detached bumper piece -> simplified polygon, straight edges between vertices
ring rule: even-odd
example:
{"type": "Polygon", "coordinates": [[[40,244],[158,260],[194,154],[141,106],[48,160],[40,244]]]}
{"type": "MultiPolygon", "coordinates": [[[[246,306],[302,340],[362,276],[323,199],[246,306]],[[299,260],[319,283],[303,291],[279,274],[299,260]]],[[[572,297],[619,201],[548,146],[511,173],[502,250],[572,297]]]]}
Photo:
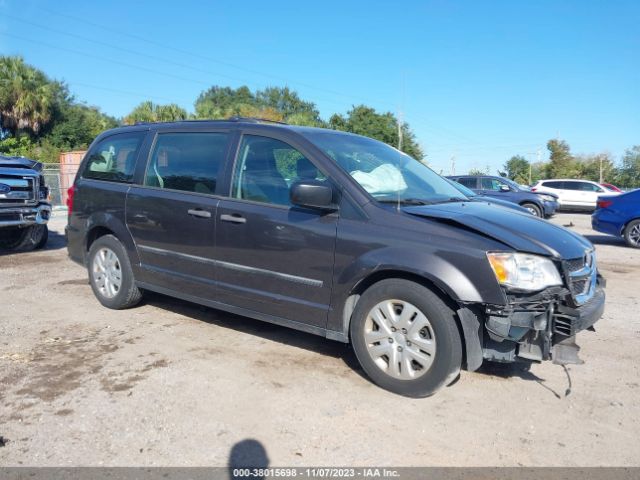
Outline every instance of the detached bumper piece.
{"type": "Polygon", "coordinates": [[[560,289],[546,291],[539,295],[527,298],[512,297],[508,308],[487,308],[485,314],[485,323],[486,335],[483,341],[483,359],[500,362],[553,360],[557,364],[578,364],[582,363],[578,356],[579,348],[575,341],[575,334],[583,330],[594,330],[593,326],[604,312],[605,294],[599,282],[591,299],[579,307],[571,306],[565,301],[568,291],[560,289]]]}

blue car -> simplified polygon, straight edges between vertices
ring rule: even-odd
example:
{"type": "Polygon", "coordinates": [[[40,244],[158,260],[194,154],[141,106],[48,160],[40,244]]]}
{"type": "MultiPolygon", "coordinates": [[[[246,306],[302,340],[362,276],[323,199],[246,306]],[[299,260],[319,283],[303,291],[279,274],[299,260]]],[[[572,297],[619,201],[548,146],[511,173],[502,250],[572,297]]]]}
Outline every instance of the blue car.
{"type": "Polygon", "coordinates": [[[600,196],[597,203],[596,209],[592,215],[592,228],[597,231],[616,236],[623,237],[629,247],[640,248],[640,189],[638,189],[616,196],[600,196]]]}
{"type": "Polygon", "coordinates": [[[554,215],[559,206],[557,195],[551,193],[533,192],[526,187],[521,186],[507,178],[487,175],[476,176],[470,175],[452,176],[446,177],[469,188],[480,195],[513,203],[519,205],[537,217],[547,218],[554,215]]]}

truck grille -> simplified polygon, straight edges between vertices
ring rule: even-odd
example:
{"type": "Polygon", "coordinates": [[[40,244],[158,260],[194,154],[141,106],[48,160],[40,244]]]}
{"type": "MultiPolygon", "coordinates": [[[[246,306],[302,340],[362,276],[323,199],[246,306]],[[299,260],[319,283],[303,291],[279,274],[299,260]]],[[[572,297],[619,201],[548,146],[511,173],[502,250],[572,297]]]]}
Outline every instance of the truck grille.
{"type": "Polygon", "coordinates": [[[581,305],[589,301],[594,294],[597,280],[597,270],[595,254],[593,251],[586,251],[584,256],[577,258],[564,261],[564,267],[569,288],[576,304],[581,305]]]}
{"type": "Polygon", "coordinates": [[[13,175],[0,175],[0,206],[13,205],[25,205],[34,203],[37,199],[36,191],[37,187],[36,182],[34,177],[25,177],[13,175]]]}

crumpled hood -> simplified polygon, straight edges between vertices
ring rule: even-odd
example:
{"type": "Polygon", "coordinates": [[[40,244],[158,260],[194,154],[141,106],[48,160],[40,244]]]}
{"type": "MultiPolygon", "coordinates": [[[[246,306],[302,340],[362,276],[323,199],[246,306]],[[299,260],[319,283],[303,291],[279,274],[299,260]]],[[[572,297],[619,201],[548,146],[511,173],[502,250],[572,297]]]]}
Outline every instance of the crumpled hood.
{"type": "Polygon", "coordinates": [[[456,202],[442,204],[404,207],[403,211],[410,214],[468,228],[502,243],[518,251],[551,256],[558,258],[569,259],[582,257],[586,249],[593,249],[592,244],[583,237],[567,229],[531,215],[488,205],[482,202],[456,202]]]}

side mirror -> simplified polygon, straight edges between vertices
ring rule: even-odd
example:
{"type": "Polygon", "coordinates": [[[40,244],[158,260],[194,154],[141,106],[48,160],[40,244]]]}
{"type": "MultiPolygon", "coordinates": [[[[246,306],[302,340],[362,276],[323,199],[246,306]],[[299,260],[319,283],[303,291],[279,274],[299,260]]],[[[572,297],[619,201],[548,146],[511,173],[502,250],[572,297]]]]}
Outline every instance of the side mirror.
{"type": "Polygon", "coordinates": [[[507,192],[511,191],[510,187],[506,185],[500,185],[500,191],[503,192],[507,192]]]}
{"type": "Polygon", "coordinates": [[[325,182],[314,180],[305,180],[293,183],[290,188],[290,200],[293,205],[313,209],[329,211],[337,210],[337,206],[333,201],[333,188],[325,182]]]}

